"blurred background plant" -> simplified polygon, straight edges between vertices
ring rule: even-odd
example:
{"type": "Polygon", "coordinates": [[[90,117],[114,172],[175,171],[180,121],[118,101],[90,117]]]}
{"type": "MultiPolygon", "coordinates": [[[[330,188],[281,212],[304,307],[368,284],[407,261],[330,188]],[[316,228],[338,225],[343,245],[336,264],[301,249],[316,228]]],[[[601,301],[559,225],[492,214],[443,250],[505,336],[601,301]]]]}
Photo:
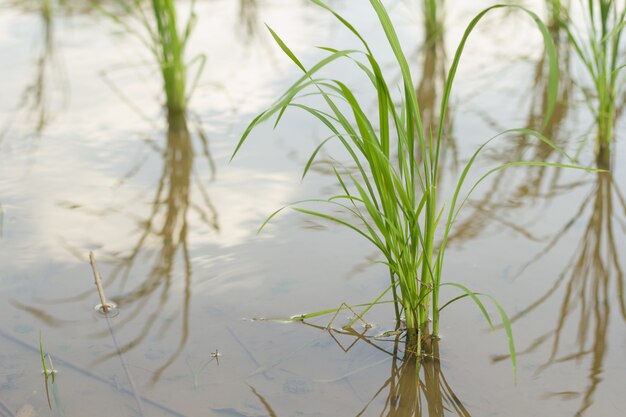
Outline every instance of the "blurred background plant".
{"type": "MultiPolygon", "coordinates": [[[[595,119],[596,129],[595,142],[596,154],[610,153],[610,145],[614,138],[614,130],[616,118],[623,108],[624,90],[623,70],[626,65],[622,48],[622,36],[626,23],[626,4],[613,0],[601,0],[580,2],[580,10],[570,7],[564,2],[553,0],[549,2],[554,17],[560,21],[567,34],[568,38],[585,69],[587,77],[590,78],[592,88],[587,87],[587,83],[581,80],[579,84],[595,119]],[[577,21],[580,15],[582,22],[577,21]]],[[[607,161],[605,157],[599,155],[598,162],[607,161]]],[[[599,167],[605,169],[608,165],[599,167]]]]}
{"type": "Polygon", "coordinates": [[[183,24],[179,22],[177,6],[175,0],[151,0],[148,7],[145,1],[134,0],[129,2],[117,1],[116,5],[120,8],[121,12],[101,7],[104,12],[128,32],[134,34],[151,52],[159,66],[165,94],[165,105],[168,113],[185,113],[190,99],[197,85],[206,62],[206,56],[202,53],[187,61],[186,50],[197,19],[195,12],[195,0],[191,1],[187,18],[183,24]],[[190,70],[195,67],[193,75],[189,77],[190,70]],[[125,16],[130,16],[134,21],[128,21],[125,16]]]}

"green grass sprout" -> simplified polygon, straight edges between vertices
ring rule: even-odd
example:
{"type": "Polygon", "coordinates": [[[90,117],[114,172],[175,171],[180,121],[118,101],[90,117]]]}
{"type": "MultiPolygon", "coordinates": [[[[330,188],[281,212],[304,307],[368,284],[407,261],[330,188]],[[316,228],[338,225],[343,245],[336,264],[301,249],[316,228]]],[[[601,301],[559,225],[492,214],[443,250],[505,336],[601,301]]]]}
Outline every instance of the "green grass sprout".
{"type": "Polygon", "coordinates": [[[39,351],[43,370],[45,391],[48,404],[50,409],[54,409],[56,413],[59,417],[65,417],[65,414],[58,388],[58,384],[55,384],[55,375],[57,372],[54,368],[53,360],[51,355],[44,352],[42,334],[40,330],[39,337],[39,351]],[[54,401],[54,407],[53,407],[48,384],[49,378],[50,378],[52,393],[52,398],[54,401]],[[49,363],[49,369],[46,363],[46,355],[49,363]]]}

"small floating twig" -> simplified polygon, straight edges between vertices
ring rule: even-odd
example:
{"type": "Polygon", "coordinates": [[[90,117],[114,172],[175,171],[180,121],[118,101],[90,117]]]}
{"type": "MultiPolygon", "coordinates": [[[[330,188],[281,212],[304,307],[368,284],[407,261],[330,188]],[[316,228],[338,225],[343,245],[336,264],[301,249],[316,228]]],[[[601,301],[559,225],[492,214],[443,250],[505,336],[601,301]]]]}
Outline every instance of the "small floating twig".
{"type": "Polygon", "coordinates": [[[96,285],[101,302],[101,305],[96,307],[99,309],[101,308],[107,323],[108,328],[119,357],[121,364],[131,388],[134,397],[141,416],[144,417],[145,415],[142,402],[133,379],[124,358],[109,318],[110,318],[109,310],[111,309],[114,317],[116,314],[116,305],[112,303],[107,303],[104,292],[100,275],[96,263],[95,256],[91,250],[89,254],[90,262],[94,275],[96,285]]]}
{"type": "Polygon", "coordinates": [[[102,281],[99,272],[97,268],[95,257],[92,251],[90,251],[89,254],[90,263],[94,274],[95,282],[100,299],[101,303],[101,307],[104,313],[108,313],[109,308],[110,310],[110,305],[107,303],[102,284],[102,281]]]}

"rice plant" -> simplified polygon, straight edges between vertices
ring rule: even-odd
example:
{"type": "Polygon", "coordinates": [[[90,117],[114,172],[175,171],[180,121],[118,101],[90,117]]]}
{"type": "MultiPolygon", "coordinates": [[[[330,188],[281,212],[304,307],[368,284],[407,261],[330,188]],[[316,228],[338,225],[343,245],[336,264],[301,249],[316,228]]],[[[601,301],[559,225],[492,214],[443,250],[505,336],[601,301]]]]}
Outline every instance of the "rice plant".
{"type": "Polygon", "coordinates": [[[155,45],[154,52],[160,65],[166,94],[168,110],[176,112],[184,112],[187,104],[186,88],[187,70],[184,60],[185,47],[195,19],[193,15],[188,19],[187,26],[183,33],[179,33],[177,26],[176,8],[173,0],[152,0],[152,9],[156,25],[156,30],[153,35],[155,45]]]}
{"type": "Polygon", "coordinates": [[[426,44],[428,42],[436,42],[443,32],[443,13],[445,0],[423,0],[423,12],[426,44]]]}
{"type": "MultiPolygon", "coordinates": [[[[305,176],[321,149],[331,140],[337,140],[357,171],[345,171],[337,161],[334,173],[342,192],[325,200],[314,199],[288,206],[299,212],[334,222],[349,228],[378,248],[390,273],[390,285],[361,311],[353,322],[359,319],[388,293],[392,293],[396,319],[405,326],[409,350],[422,355],[422,340],[429,336],[438,337],[441,310],[458,299],[469,298],[475,302],[490,324],[491,319],[479,295],[461,284],[443,281],[444,257],[449,234],[460,211],[471,192],[490,174],[507,167],[525,165],[567,166],[538,161],[519,161],[506,163],[491,169],[477,180],[464,195],[468,174],[480,152],[494,137],[478,148],[460,173],[450,201],[445,204],[439,202],[437,185],[439,176],[446,112],[454,80],[466,42],[477,24],[489,12],[506,7],[521,10],[535,22],[546,45],[550,71],[550,86],[546,122],[554,107],[557,88],[557,64],[554,46],[547,28],[533,12],[517,5],[495,5],[481,11],[468,25],[457,48],[445,81],[441,98],[438,129],[431,133],[424,129],[410,68],[391,20],[380,0],[370,0],[402,76],[399,100],[391,93],[397,88],[388,84],[378,62],[363,35],[343,17],[319,0],[311,0],[339,20],[361,43],[363,50],[341,50],[325,47],[321,49],[329,54],[310,68],[306,68],[277,34],[270,28],[270,33],[283,51],[304,73],[274,104],[255,118],[246,129],[233,153],[233,158],[256,126],[276,115],[278,124],[288,107],[305,110],[330,130],[331,135],[313,151],[304,169],[305,176]],[[341,80],[317,76],[320,71],[339,59],[354,63],[356,70],[368,80],[377,99],[376,115],[368,115],[352,89],[341,80]],[[440,289],[445,286],[458,290],[462,294],[444,303],[440,298],[440,289]],[[327,107],[311,107],[298,98],[317,94],[327,107]],[[351,215],[351,220],[317,209],[320,202],[351,215]],[[432,334],[425,329],[432,317],[432,334]],[[418,151],[422,155],[418,163],[415,155],[418,151]],[[314,208],[307,207],[307,203],[314,203],[314,208]]],[[[495,303],[505,326],[514,369],[515,357],[512,333],[507,316],[499,304],[495,303]]],[[[554,143],[537,132],[527,129],[514,129],[509,131],[535,138],[562,152],[554,143]]],[[[323,313],[297,316],[302,319],[323,313]]],[[[269,217],[262,227],[278,213],[280,209],[269,217]]]]}
{"type": "Polygon", "coordinates": [[[563,24],[567,31],[568,37],[592,81],[593,91],[583,90],[589,103],[593,103],[592,107],[597,127],[596,142],[596,153],[605,151],[612,140],[616,116],[616,104],[623,90],[623,83],[622,70],[626,65],[626,61],[621,58],[620,45],[624,28],[626,24],[626,5],[613,0],[580,1],[585,22],[584,29],[575,27],[573,20],[567,13],[567,9],[560,4],[553,6],[560,8],[559,16],[563,18],[563,24]]]}
{"type": "Polygon", "coordinates": [[[563,25],[563,19],[562,12],[569,7],[569,0],[547,0],[546,4],[548,11],[548,21],[547,25],[553,32],[563,25]]]}
{"type": "Polygon", "coordinates": [[[144,34],[133,25],[125,21],[114,12],[103,10],[107,15],[120,24],[130,33],[135,34],[150,50],[159,64],[166,98],[166,106],[169,113],[182,113],[186,111],[188,102],[196,86],[205,64],[206,59],[205,55],[198,55],[188,62],[186,60],[186,49],[196,21],[195,8],[195,0],[191,2],[189,15],[181,31],[179,27],[177,7],[174,0],[150,0],[150,10],[145,10],[141,0],[134,0],[130,2],[120,1],[118,2],[124,13],[134,17],[140,22],[140,26],[146,30],[144,34]],[[198,67],[192,80],[188,79],[189,68],[196,63],[198,67]]]}

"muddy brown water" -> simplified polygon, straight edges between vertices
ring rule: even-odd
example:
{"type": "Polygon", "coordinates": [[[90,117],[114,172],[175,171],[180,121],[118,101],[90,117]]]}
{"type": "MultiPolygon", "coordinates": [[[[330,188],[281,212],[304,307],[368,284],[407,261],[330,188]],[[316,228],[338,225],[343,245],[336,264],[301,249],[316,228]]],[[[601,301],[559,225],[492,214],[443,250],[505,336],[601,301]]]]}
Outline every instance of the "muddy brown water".
{"type": "MultiPolygon", "coordinates": [[[[613,176],[533,167],[507,171],[481,186],[458,221],[447,257],[444,278],[495,296],[511,317],[518,351],[518,377],[514,380],[503,329],[490,332],[476,306],[462,300],[443,311],[437,357],[422,362],[402,361],[402,343],[370,337],[395,328],[390,305],[377,306],[367,317],[372,330],[356,325],[353,331],[323,331],[331,317],[316,318],[309,325],[253,320],[260,317],[274,318],[369,301],[387,286],[388,277],[371,246],[350,231],[291,212],[278,216],[260,236],[255,229],[276,209],[292,201],[330,195],[337,187],[326,165],[319,163],[304,182],[299,179],[309,153],[327,133],[307,116],[291,110],[277,131],[267,125],[258,130],[232,163],[228,160],[247,122],[281,93],[299,73],[269,38],[262,23],[267,21],[308,65],[323,55],[314,45],[355,46],[350,37],[329,15],[304,1],[221,0],[197,2],[198,23],[188,57],[204,52],[208,62],[190,104],[188,120],[168,122],[161,107],[160,76],[144,46],[105,17],[79,2],[52,3],[54,13],[47,19],[37,1],[6,1],[0,14],[1,115],[0,174],[0,416],[140,416],[137,398],[147,416],[581,416],[618,417],[626,415],[626,320],[623,267],[626,258],[626,223],[623,121],[619,119],[610,160],[613,176]],[[110,320],[114,340],[106,321],[92,310],[98,301],[88,260],[88,251],[96,252],[108,296],[120,305],[120,314],[110,320]],[[39,352],[39,333],[58,373],[49,389],[53,410],[49,409],[39,352]]],[[[542,43],[528,18],[500,13],[489,18],[469,41],[445,125],[451,132],[441,186],[445,193],[475,147],[504,128],[539,124],[543,103],[542,43]]],[[[487,2],[447,2],[442,41],[425,46],[419,2],[388,2],[409,56],[427,123],[434,125],[440,80],[465,25],[487,2]]],[[[560,102],[547,132],[570,151],[593,132],[593,124],[576,84],[583,73],[568,45],[559,45],[561,70],[560,102]]],[[[520,158],[561,161],[547,148],[511,137],[496,142],[483,156],[475,175],[502,161],[520,158]]],[[[399,79],[367,2],[332,2],[370,36],[390,79],[399,79]]],[[[595,165],[591,140],[581,151],[581,163],[595,165]]],[[[336,66],[338,76],[350,76],[349,64],[336,66]]],[[[334,324],[338,328],[350,315],[342,313],[334,324]]],[[[530,5],[544,14],[541,1],[530,5]]],[[[443,299],[457,295],[449,289],[443,299]]]]}

